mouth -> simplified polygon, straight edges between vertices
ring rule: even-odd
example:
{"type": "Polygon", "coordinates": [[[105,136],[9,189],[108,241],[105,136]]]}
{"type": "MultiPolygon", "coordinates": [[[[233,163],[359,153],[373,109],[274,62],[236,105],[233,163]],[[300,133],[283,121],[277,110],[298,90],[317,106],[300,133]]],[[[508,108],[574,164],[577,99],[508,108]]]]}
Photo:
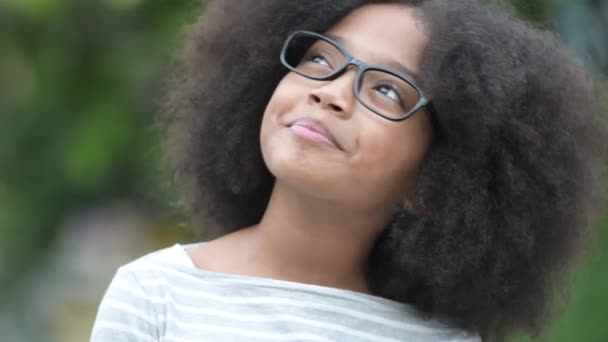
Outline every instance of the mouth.
{"type": "Polygon", "coordinates": [[[329,129],[321,122],[317,120],[309,118],[303,118],[295,121],[287,126],[292,132],[301,137],[315,142],[324,144],[343,151],[343,149],[329,129]]]}

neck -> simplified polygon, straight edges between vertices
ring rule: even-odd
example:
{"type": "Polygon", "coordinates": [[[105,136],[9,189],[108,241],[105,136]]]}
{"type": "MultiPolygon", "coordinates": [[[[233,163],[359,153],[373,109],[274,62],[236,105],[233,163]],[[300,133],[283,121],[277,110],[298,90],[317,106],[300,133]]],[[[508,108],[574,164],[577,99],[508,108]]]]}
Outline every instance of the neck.
{"type": "Polygon", "coordinates": [[[365,270],[369,253],[378,235],[389,219],[389,214],[376,211],[364,211],[304,195],[276,181],[268,206],[262,219],[258,225],[248,229],[245,234],[247,241],[244,253],[252,267],[265,276],[299,282],[349,289],[361,292],[368,292],[365,270]]]}

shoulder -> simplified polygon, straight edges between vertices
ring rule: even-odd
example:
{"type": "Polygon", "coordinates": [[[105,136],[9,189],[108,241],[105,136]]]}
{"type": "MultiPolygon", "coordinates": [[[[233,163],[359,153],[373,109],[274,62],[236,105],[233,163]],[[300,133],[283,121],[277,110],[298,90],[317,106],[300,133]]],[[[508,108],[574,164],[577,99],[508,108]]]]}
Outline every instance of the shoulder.
{"type": "Polygon", "coordinates": [[[153,302],[159,305],[163,303],[169,292],[173,291],[176,286],[180,288],[190,288],[199,283],[202,279],[187,251],[192,246],[176,244],[170,247],[155,251],[132,261],[118,268],[118,269],[111,284],[128,284],[141,290],[148,298],[152,298],[153,302]]]}
{"type": "Polygon", "coordinates": [[[166,287],[167,279],[173,274],[179,274],[178,270],[188,268],[188,258],[183,250],[183,246],[177,245],[153,252],[128,263],[118,268],[105,293],[99,306],[91,337],[91,341],[154,341],[162,334],[163,326],[162,308],[166,303],[166,287]]]}
{"type": "Polygon", "coordinates": [[[185,246],[176,243],[175,245],[152,252],[140,257],[120,267],[119,269],[123,269],[131,271],[135,271],[139,269],[143,269],[158,266],[176,266],[180,265],[182,266],[190,264],[189,260],[184,248],[185,246]]]}

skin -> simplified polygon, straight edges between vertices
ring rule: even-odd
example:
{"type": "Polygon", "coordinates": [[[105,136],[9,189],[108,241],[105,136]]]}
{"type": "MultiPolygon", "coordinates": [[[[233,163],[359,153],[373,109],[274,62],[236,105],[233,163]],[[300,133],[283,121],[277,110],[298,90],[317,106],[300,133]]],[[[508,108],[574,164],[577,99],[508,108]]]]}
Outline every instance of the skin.
{"type": "MultiPolygon", "coordinates": [[[[428,113],[424,108],[402,122],[391,122],[373,113],[356,100],[353,89],[356,69],[352,68],[335,80],[327,81],[311,80],[289,72],[278,85],[266,108],[260,134],[260,142],[265,163],[276,179],[268,206],[260,223],[213,240],[188,252],[196,267],[210,271],[276,279],[312,284],[369,293],[364,271],[366,260],[377,236],[390,220],[397,206],[406,205],[421,165],[433,139],[433,132],[428,113]],[[332,132],[342,149],[311,141],[296,134],[287,126],[300,118],[312,118],[320,121],[332,132]]],[[[343,40],[343,46],[357,58],[368,63],[390,67],[390,61],[397,61],[415,73],[420,65],[428,38],[421,28],[414,9],[394,4],[375,4],[356,9],[326,32],[343,40]]]]}

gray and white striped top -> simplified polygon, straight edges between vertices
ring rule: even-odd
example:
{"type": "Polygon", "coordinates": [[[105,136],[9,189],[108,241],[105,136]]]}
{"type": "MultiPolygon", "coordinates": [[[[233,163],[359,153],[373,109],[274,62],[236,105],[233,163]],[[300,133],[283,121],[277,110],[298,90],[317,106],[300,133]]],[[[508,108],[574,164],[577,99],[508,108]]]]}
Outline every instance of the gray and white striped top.
{"type": "Polygon", "coordinates": [[[189,247],[178,245],[152,253],[119,268],[101,302],[90,340],[95,342],[108,341],[122,342],[127,341],[211,341],[215,342],[234,341],[373,341],[377,342],[422,341],[480,342],[479,335],[451,328],[436,321],[422,319],[411,306],[379,297],[346,290],[287,281],[205,271],[195,267],[184,249],[189,247]]]}

